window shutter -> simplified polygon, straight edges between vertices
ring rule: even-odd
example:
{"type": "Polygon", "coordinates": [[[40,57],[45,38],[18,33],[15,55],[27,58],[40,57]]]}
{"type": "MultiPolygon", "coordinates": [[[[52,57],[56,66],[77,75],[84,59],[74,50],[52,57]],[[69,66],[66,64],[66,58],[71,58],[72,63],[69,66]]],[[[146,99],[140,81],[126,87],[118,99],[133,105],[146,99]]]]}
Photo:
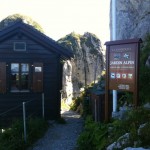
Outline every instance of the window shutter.
{"type": "Polygon", "coordinates": [[[43,92],[43,63],[34,63],[33,66],[33,91],[36,92],[43,92]]]}
{"type": "Polygon", "coordinates": [[[0,62],[0,93],[5,93],[6,91],[6,63],[4,62],[0,62]]]}

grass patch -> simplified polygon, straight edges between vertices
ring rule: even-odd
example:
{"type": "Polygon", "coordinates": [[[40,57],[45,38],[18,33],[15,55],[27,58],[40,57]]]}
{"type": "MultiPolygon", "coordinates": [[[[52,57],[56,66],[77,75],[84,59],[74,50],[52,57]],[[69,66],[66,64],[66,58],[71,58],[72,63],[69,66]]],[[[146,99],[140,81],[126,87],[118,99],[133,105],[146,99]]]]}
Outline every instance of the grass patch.
{"type": "Polygon", "coordinates": [[[6,130],[2,133],[0,133],[0,150],[23,150],[27,149],[27,147],[31,146],[36,140],[43,136],[45,132],[48,128],[48,124],[45,120],[38,118],[33,118],[35,119],[30,118],[27,123],[27,140],[26,144],[24,141],[23,126],[23,122],[19,120],[14,122],[10,128],[4,129],[6,130]]]}

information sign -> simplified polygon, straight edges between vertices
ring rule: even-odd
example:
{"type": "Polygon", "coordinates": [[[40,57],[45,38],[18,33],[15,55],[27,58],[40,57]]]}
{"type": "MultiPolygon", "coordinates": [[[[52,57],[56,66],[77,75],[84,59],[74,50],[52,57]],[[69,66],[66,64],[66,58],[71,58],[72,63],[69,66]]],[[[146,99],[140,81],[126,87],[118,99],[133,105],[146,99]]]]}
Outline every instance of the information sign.
{"type": "Polygon", "coordinates": [[[108,121],[110,117],[110,102],[109,97],[110,99],[109,92],[111,90],[117,90],[133,92],[133,104],[136,108],[138,105],[138,88],[139,68],[139,55],[140,43],[143,41],[140,39],[130,39],[126,40],[110,41],[105,43],[106,47],[106,83],[105,102],[105,120],[108,121]]]}
{"type": "Polygon", "coordinates": [[[136,61],[135,57],[136,51],[136,44],[124,44],[122,45],[114,45],[110,46],[109,55],[109,89],[114,90],[120,90],[129,91],[133,92],[134,91],[135,75],[136,61]]]}

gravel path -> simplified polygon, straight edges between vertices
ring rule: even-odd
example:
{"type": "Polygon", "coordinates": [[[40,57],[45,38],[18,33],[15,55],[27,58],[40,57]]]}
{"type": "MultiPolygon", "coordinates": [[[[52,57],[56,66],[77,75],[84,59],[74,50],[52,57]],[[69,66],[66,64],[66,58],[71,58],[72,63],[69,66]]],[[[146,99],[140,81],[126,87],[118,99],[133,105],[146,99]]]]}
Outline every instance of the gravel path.
{"type": "Polygon", "coordinates": [[[76,150],[76,143],[77,139],[83,128],[83,119],[76,113],[72,111],[66,111],[62,113],[62,117],[65,119],[67,123],[65,124],[60,124],[53,122],[49,123],[52,124],[43,138],[38,141],[31,149],[34,150],[76,150]]]}

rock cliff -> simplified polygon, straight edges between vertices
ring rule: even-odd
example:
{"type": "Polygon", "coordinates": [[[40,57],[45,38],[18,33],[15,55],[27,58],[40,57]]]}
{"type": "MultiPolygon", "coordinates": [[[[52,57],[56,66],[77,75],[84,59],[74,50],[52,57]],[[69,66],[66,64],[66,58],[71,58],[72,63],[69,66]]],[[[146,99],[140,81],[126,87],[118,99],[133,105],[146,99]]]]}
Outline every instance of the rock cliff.
{"type": "MultiPolygon", "coordinates": [[[[143,39],[147,33],[150,33],[150,0],[116,0],[116,29],[117,29],[116,33],[116,37],[119,41],[121,39],[136,38],[141,38],[143,39]]],[[[112,17],[110,13],[110,28],[112,28],[111,23],[111,19],[112,17]]]]}
{"type": "Polygon", "coordinates": [[[74,34],[76,33],[72,33],[68,35],[67,35],[59,40],[58,41],[61,45],[70,49],[74,52],[74,57],[75,58],[70,61],[66,61],[64,64],[63,73],[63,81],[62,98],[67,98],[67,102],[69,103],[71,102],[73,97],[75,97],[79,96],[80,90],[84,87],[97,80],[101,75],[101,73],[104,68],[104,59],[102,51],[101,42],[95,35],[90,33],[85,33],[84,35],[74,34]]]}

